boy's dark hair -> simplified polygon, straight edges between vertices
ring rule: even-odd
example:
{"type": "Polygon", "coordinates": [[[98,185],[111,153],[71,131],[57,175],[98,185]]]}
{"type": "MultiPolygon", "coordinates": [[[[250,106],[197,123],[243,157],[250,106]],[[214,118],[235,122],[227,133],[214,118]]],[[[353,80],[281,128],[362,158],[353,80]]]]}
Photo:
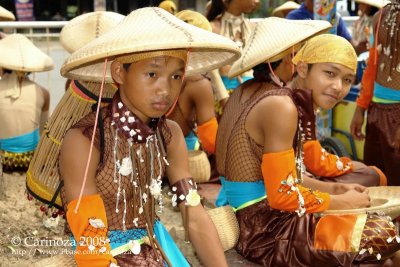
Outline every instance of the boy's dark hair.
{"type": "MultiPolygon", "coordinates": [[[[226,7],[223,1],[224,0],[212,0],[210,10],[207,12],[206,17],[210,22],[214,20],[217,16],[223,13],[226,9],[226,7]]],[[[231,0],[227,0],[227,4],[228,6],[231,0]]]]}
{"type": "Polygon", "coordinates": [[[129,68],[131,65],[131,63],[125,63],[124,62],[123,67],[125,70],[126,71],[128,72],[129,68]]]}
{"type": "MultiPolygon", "coordinates": [[[[269,76],[271,72],[269,67],[268,64],[269,63],[262,63],[253,67],[253,74],[256,81],[268,81],[270,80],[270,76],[269,76]]],[[[277,61],[270,63],[272,70],[274,70],[279,66],[282,61],[283,60],[278,60],[280,61],[277,61]]]]}

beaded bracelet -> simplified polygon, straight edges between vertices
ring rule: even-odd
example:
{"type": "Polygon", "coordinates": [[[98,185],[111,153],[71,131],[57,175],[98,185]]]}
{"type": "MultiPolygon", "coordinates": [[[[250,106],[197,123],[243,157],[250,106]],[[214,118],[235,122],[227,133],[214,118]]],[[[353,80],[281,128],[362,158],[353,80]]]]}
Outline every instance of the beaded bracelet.
{"type": "Polygon", "coordinates": [[[187,202],[184,204],[191,206],[196,206],[201,203],[200,202],[200,197],[198,193],[197,192],[197,186],[192,177],[187,178],[181,179],[172,185],[171,184],[171,189],[173,193],[172,200],[172,205],[175,206],[179,205],[183,201],[187,202]]]}

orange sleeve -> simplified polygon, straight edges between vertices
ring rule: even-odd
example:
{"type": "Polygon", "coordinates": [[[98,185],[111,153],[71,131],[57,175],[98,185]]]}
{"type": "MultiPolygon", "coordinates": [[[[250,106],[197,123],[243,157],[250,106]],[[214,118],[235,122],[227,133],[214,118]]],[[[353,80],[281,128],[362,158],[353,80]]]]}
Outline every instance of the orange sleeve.
{"type": "Polygon", "coordinates": [[[218,123],[215,117],[213,117],[213,118],[202,124],[197,127],[197,135],[199,138],[203,148],[208,152],[214,154],[215,152],[215,146],[216,138],[218,127],[218,123]]]}
{"type": "Polygon", "coordinates": [[[361,87],[359,95],[356,101],[357,105],[365,109],[367,109],[372,99],[373,95],[374,87],[374,83],[376,78],[377,68],[377,64],[375,58],[377,57],[376,48],[374,47],[370,49],[369,54],[369,58],[367,66],[363,74],[363,75],[361,83],[361,87]]]}
{"type": "Polygon", "coordinates": [[[315,175],[319,176],[328,177],[335,177],[352,171],[352,162],[350,158],[344,157],[339,158],[338,156],[329,153],[324,149],[323,149],[318,140],[311,140],[313,141],[308,141],[303,144],[304,159],[304,163],[308,170],[315,175]]]}
{"type": "Polygon", "coordinates": [[[108,224],[104,204],[99,194],[82,197],[77,213],[74,211],[78,201],[74,200],[69,203],[66,214],[68,223],[76,241],[75,260],[78,266],[108,267],[111,262],[117,263],[110,253],[111,248],[107,238],[108,224]]]}
{"type": "Polygon", "coordinates": [[[262,171],[268,199],[270,206],[275,209],[289,211],[296,211],[300,216],[306,213],[310,213],[321,212],[329,208],[330,198],[329,194],[316,191],[304,187],[299,184],[296,173],[294,151],[291,149],[281,152],[264,154],[262,162],[262,171]]]}

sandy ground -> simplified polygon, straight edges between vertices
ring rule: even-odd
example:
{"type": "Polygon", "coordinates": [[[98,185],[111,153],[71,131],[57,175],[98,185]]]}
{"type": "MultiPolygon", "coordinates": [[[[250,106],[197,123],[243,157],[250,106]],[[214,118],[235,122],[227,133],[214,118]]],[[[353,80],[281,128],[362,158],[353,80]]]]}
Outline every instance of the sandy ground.
{"type": "MultiPolygon", "coordinates": [[[[65,220],[61,217],[57,217],[58,224],[51,220],[47,224],[43,222],[50,219],[40,211],[40,205],[28,200],[25,191],[25,174],[18,173],[8,174],[4,173],[3,178],[0,178],[0,266],[8,267],[15,266],[20,267],[31,266],[39,266],[39,262],[53,256],[69,253],[71,247],[63,245],[69,238],[63,234],[65,220]],[[48,225],[52,223],[55,225],[48,225]]],[[[173,211],[170,205],[165,205],[168,207],[160,217],[167,229],[190,262],[195,266],[201,266],[193,251],[192,246],[183,242],[184,234],[180,213],[173,211]]]]}

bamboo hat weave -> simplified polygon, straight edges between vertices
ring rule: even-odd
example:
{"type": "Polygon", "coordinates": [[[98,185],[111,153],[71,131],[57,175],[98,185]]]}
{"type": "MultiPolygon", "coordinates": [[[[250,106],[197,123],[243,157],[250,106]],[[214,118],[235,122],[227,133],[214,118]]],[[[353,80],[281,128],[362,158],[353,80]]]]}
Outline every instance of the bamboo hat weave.
{"type": "Polygon", "coordinates": [[[37,72],[48,71],[54,68],[54,64],[52,58],[51,58],[34,45],[31,41],[21,34],[11,34],[0,40],[0,67],[16,71],[29,72],[37,72]]]}
{"type": "MultiPolygon", "coordinates": [[[[136,53],[139,54],[147,52],[165,50],[185,49],[189,50],[186,68],[186,75],[190,75],[196,72],[204,72],[210,70],[215,69],[228,64],[240,57],[240,49],[234,42],[222,36],[204,30],[186,23],[177,18],[163,9],[155,7],[149,7],[136,10],[132,12],[119,24],[110,31],[106,33],[72,54],[63,65],[61,69],[61,74],[66,77],[73,79],[82,80],[101,81],[103,77],[103,67],[105,59],[112,60],[116,57],[128,55],[136,53]]],[[[111,75],[108,67],[106,75],[106,80],[111,81],[111,75]]]]}
{"type": "Polygon", "coordinates": [[[122,21],[125,16],[114,12],[101,11],[97,11],[84,14],[74,18],[65,25],[62,29],[60,33],[60,41],[62,45],[68,52],[72,53],[85,45],[90,41],[98,37],[108,31],[122,21]]]}
{"type": "Polygon", "coordinates": [[[369,5],[377,8],[381,8],[385,6],[389,3],[391,2],[388,0],[356,0],[357,3],[361,3],[369,5]]]}
{"type": "Polygon", "coordinates": [[[294,50],[298,50],[304,41],[316,35],[325,31],[331,27],[330,22],[319,20],[291,20],[275,17],[269,17],[258,22],[252,32],[246,45],[243,50],[241,58],[234,63],[229,73],[229,77],[235,77],[261,63],[268,61],[273,62],[281,59],[292,52],[294,46],[294,50]]]}
{"type": "Polygon", "coordinates": [[[15,21],[15,17],[13,13],[4,8],[0,6],[0,21],[15,21]]]}
{"type": "MultiPolygon", "coordinates": [[[[60,183],[60,179],[58,169],[58,157],[65,132],[73,125],[87,114],[92,111],[92,105],[96,104],[101,84],[96,82],[84,82],[72,81],[69,87],[53,112],[47,123],[29,167],[26,177],[26,181],[27,189],[30,194],[44,203],[53,205],[58,208],[62,208],[62,204],[60,196],[57,192],[60,183]]],[[[61,42],[67,51],[71,52],[77,50],[113,27],[119,23],[125,16],[116,13],[99,11],[85,14],[75,18],[65,25],[60,35],[61,42]]],[[[108,98],[110,101],[117,89],[113,84],[107,83],[104,87],[103,98],[108,98]]]]}
{"type": "Polygon", "coordinates": [[[292,1],[288,1],[283,4],[275,8],[272,12],[272,16],[281,17],[283,17],[283,11],[289,11],[294,10],[299,8],[301,6],[297,3],[292,1]]]}
{"type": "Polygon", "coordinates": [[[383,212],[387,215],[393,218],[400,216],[400,187],[396,186],[381,186],[377,187],[369,187],[368,189],[372,204],[371,207],[361,209],[339,210],[328,210],[323,213],[325,214],[362,214],[372,212],[383,212]]]}

